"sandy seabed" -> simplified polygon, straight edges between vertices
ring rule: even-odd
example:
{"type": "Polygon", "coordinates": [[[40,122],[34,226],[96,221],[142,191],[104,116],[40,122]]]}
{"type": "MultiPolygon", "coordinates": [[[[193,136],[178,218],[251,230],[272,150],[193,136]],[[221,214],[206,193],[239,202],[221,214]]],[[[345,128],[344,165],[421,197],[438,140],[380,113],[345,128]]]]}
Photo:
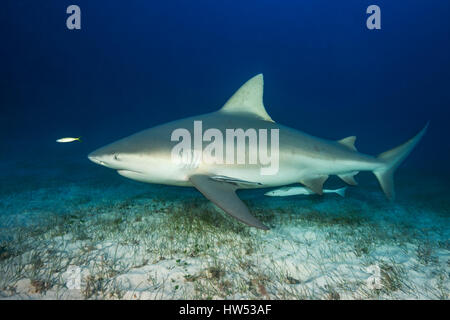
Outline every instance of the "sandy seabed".
{"type": "MultiPolygon", "coordinates": [[[[265,197],[262,190],[240,192],[240,196],[248,205],[253,214],[270,227],[270,232],[252,229],[226,216],[194,189],[143,184],[124,179],[113,172],[86,162],[69,163],[64,166],[11,162],[2,164],[0,194],[0,298],[5,299],[449,299],[450,269],[449,217],[450,213],[449,184],[442,178],[401,169],[396,177],[398,201],[391,203],[386,201],[374,178],[369,175],[361,175],[359,187],[349,188],[346,199],[336,195],[314,196],[297,196],[286,198],[265,197]]],[[[330,185],[341,186],[341,181],[331,179],[330,185]]]]}

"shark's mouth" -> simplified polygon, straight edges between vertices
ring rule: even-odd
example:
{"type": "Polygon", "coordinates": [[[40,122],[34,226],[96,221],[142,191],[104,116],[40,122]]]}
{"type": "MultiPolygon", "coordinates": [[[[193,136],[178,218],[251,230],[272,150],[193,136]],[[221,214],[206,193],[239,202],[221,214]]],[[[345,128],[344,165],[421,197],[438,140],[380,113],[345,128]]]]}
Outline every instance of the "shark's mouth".
{"type": "Polygon", "coordinates": [[[94,157],[89,156],[88,158],[93,162],[100,165],[104,166],[108,166],[107,165],[106,163],[102,161],[97,159],[94,157]]]}
{"type": "Polygon", "coordinates": [[[125,170],[117,170],[118,173],[123,176],[138,175],[144,176],[143,175],[143,173],[137,171],[125,170]]]}
{"type": "Polygon", "coordinates": [[[124,177],[134,180],[144,182],[150,182],[148,176],[140,172],[133,171],[127,170],[117,170],[118,174],[124,177]]]}

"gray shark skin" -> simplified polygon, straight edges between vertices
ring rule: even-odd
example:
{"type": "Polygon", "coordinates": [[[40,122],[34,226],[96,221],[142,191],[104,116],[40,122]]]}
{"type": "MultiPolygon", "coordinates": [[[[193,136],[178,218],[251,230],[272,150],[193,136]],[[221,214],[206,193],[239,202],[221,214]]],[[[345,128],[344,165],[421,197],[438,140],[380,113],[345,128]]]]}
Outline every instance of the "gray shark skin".
{"type": "MultiPolygon", "coordinates": [[[[428,124],[415,136],[403,144],[376,157],[359,153],[354,146],[355,136],[336,141],[321,139],[274,122],[267,113],[263,104],[263,75],[259,74],[248,81],[235,93],[221,109],[215,112],[174,121],[145,130],[112,143],[89,154],[89,159],[98,164],[117,170],[120,175],[134,180],[150,183],[195,187],[207,198],[235,218],[253,227],[266,230],[269,228],[251,215],[247,207],[236,195],[236,189],[276,187],[300,182],[315,193],[322,194],[323,184],[330,175],[337,175],[348,184],[357,185],[354,176],[360,171],[373,171],[386,195],[390,200],[395,198],[393,178],[394,171],[409,154],[425,133],[428,124]],[[186,128],[194,137],[194,121],[202,121],[203,132],[211,127],[221,131],[225,138],[225,130],[240,128],[246,130],[252,128],[257,129],[279,129],[279,171],[272,175],[262,175],[260,170],[262,166],[259,162],[254,164],[212,164],[199,161],[181,165],[173,162],[171,151],[179,141],[171,141],[172,132],[179,128],[186,128]]],[[[260,145],[249,144],[246,138],[246,154],[260,145]]],[[[268,138],[268,151],[272,141],[268,138]]],[[[203,142],[204,149],[210,142],[203,142]]]]}

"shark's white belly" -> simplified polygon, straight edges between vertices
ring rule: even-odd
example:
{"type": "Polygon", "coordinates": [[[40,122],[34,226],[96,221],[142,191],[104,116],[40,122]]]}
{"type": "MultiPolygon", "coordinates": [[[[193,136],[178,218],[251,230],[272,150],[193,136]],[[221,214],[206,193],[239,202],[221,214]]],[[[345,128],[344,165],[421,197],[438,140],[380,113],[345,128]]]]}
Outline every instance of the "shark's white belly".
{"type": "MultiPolygon", "coordinates": [[[[195,170],[199,173],[205,173],[209,175],[214,175],[228,177],[248,181],[249,185],[242,185],[241,188],[259,188],[281,186],[295,183],[308,178],[312,178],[320,176],[335,175],[345,174],[350,172],[373,169],[374,165],[373,162],[368,162],[349,159],[347,160],[340,160],[313,158],[300,155],[285,157],[280,161],[277,173],[272,175],[261,175],[260,166],[252,165],[206,165],[200,166],[195,170]]],[[[186,177],[192,174],[196,172],[186,172],[186,177]]]]}
{"type": "Polygon", "coordinates": [[[136,166],[136,171],[118,170],[119,175],[135,180],[148,183],[156,183],[181,186],[192,186],[189,177],[195,174],[205,174],[209,176],[218,176],[228,178],[234,180],[240,180],[247,183],[238,184],[240,188],[255,188],[274,187],[297,183],[305,179],[328,175],[334,175],[343,174],[357,170],[365,170],[373,168],[373,163],[363,161],[355,159],[336,160],[331,157],[313,157],[303,154],[289,154],[285,153],[280,155],[278,169],[275,174],[262,174],[261,169],[261,165],[251,164],[208,164],[201,161],[196,161],[192,158],[191,162],[187,163],[183,163],[176,167],[173,166],[169,158],[156,161],[144,162],[140,167],[136,166]]]}

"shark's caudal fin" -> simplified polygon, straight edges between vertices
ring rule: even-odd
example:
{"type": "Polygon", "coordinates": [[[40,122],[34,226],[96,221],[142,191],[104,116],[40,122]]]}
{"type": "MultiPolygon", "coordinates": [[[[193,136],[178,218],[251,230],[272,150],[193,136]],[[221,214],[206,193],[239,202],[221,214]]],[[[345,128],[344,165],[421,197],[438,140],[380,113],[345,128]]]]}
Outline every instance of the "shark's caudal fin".
{"type": "Polygon", "coordinates": [[[412,138],[403,144],[395,148],[380,154],[377,158],[385,164],[380,168],[373,171],[373,172],[379,181],[380,185],[388,199],[394,200],[395,196],[394,183],[393,176],[396,169],[409,154],[421,139],[425,133],[428,127],[429,123],[417,134],[412,138]]]}

